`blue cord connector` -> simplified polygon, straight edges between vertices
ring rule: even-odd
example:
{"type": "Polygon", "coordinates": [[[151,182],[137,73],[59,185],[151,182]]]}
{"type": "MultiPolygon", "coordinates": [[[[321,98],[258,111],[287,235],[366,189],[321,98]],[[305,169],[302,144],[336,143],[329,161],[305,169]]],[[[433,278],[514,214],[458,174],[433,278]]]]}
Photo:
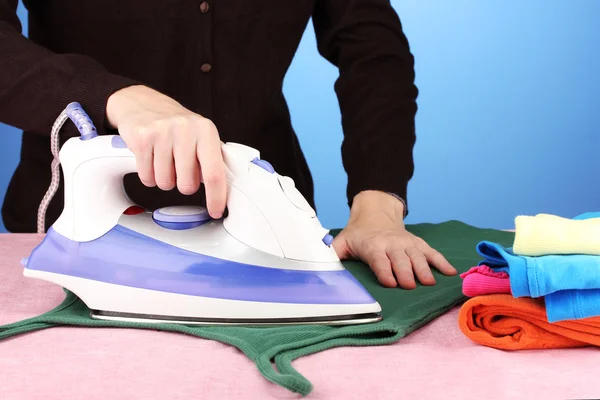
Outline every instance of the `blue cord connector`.
{"type": "Polygon", "coordinates": [[[77,102],[73,102],[68,104],[65,110],[66,115],[68,116],[75,125],[79,131],[81,135],[80,140],[88,140],[97,137],[97,131],[91,119],[83,109],[83,107],[77,102]]]}

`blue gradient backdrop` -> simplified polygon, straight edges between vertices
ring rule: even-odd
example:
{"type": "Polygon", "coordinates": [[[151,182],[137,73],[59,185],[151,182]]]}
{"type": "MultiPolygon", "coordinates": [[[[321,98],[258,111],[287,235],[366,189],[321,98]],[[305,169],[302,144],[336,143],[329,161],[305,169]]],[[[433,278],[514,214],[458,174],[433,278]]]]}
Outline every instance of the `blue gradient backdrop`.
{"type": "MultiPolygon", "coordinates": [[[[512,227],[515,215],[545,212],[570,217],[582,212],[600,209],[600,45],[599,2],[594,0],[558,1],[531,0],[527,2],[490,0],[486,1],[392,0],[400,16],[416,59],[417,84],[420,90],[417,121],[416,172],[409,186],[410,214],[407,222],[437,222],[456,218],[474,225],[497,228],[512,227]]],[[[345,195],[346,178],[340,159],[341,130],[339,110],[333,87],[338,72],[317,54],[313,30],[309,26],[286,80],[284,88],[292,111],[293,121],[315,177],[317,203],[322,221],[328,227],[342,227],[348,216],[345,195]]],[[[20,134],[16,129],[0,125],[0,193],[2,197],[19,156],[20,134]]],[[[19,13],[23,21],[26,15],[21,6],[19,13]]]]}

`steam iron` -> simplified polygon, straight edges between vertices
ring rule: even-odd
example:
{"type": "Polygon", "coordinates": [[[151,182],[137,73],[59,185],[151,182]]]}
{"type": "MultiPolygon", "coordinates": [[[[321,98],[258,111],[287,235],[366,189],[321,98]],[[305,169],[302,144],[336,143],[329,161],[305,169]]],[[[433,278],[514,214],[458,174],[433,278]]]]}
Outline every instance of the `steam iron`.
{"type": "Polygon", "coordinates": [[[174,206],[151,211],[144,210],[129,199],[123,188],[123,175],[136,172],[135,158],[119,135],[98,136],[93,128],[85,130],[85,112],[75,103],[70,115],[83,135],[68,140],[58,152],[56,142],[53,151],[62,166],[65,191],[63,213],[49,229],[44,239],[24,262],[24,276],[53,282],[76,294],[90,309],[92,318],[141,322],[222,325],[353,324],[372,323],[382,319],[380,305],[343,266],[331,245],[333,237],[321,225],[314,211],[295,186],[292,179],[278,174],[256,149],[235,143],[222,144],[228,184],[227,202],[228,216],[213,221],[204,207],[174,206]]]}

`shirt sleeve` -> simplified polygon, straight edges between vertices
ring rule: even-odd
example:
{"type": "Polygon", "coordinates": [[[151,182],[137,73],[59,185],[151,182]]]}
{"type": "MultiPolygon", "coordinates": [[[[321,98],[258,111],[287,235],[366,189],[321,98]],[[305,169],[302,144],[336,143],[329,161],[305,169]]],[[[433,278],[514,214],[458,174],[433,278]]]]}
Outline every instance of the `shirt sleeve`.
{"type": "Polygon", "coordinates": [[[415,85],[414,60],[397,14],[388,0],[318,0],[313,15],[313,22],[320,54],[339,69],[339,77],[334,85],[341,111],[344,138],[342,146],[342,160],[348,176],[347,196],[350,206],[355,195],[364,190],[379,190],[395,194],[406,202],[408,183],[414,172],[413,150],[416,138],[415,129],[416,102],[418,91],[415,85]]]}
{"type": "MultiPolygon", "coordinates": [[[[107,101],[111,94],[120,89],[138,83],[133,80],[108,72],[104,67],[90,57],[78,54],[57,54],[33,42],[21,34],[22,27],[16,12],[18,0],[0,0],[0,121],[26,131],[46,135],[50,134],[53,123],[69,102],[79,102],[95,124],[99,132],[108,130],[105,113],[107,101]]],[[[75,130],[73,124],[66,124],[65,129],[75,130]]]]}

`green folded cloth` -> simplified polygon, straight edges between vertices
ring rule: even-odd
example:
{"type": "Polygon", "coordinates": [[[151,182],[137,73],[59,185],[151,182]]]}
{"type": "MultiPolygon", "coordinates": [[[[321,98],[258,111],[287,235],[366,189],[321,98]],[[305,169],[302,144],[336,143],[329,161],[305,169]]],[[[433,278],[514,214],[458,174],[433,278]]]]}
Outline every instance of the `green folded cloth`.
{"type": "MultiPolygon", "coordinates": [[[[314,325],[275,327],[226,327],[186,326],[171,324],[148,324],[94,320],[89,317],[89,308],[72,293],[67,291],[66,298],[58,307],[40,316],[0,327],[0,340],[28,332],[59,326],[76,326],[134,328],[171,331],[222,342],[237,347],[256,364],[262,375],[271,382],[303,395],[309,395],[313,385],[292,366],[292,360],[334,347],[347,346],[373,346],[394,343],[464,301],[460,276],[446,277],[434,271],[437,282],[435,286],[428,287],[420,286],[414,290],[384,288],[377,281],[368,266],[358,261],[348,261],[343,264],[365,287],[382,306],[384,319],[379,323],[346,327],[314,325]]],[[[437,224],[422,224],[407,226],[408,230],[422,238],[439,251],[462,273],[479,262],[480,258],[474,250],[478,242],[485,239],[509,247],[514,237],[513,233],[475,228],[456,221],[437,224]]]]}

